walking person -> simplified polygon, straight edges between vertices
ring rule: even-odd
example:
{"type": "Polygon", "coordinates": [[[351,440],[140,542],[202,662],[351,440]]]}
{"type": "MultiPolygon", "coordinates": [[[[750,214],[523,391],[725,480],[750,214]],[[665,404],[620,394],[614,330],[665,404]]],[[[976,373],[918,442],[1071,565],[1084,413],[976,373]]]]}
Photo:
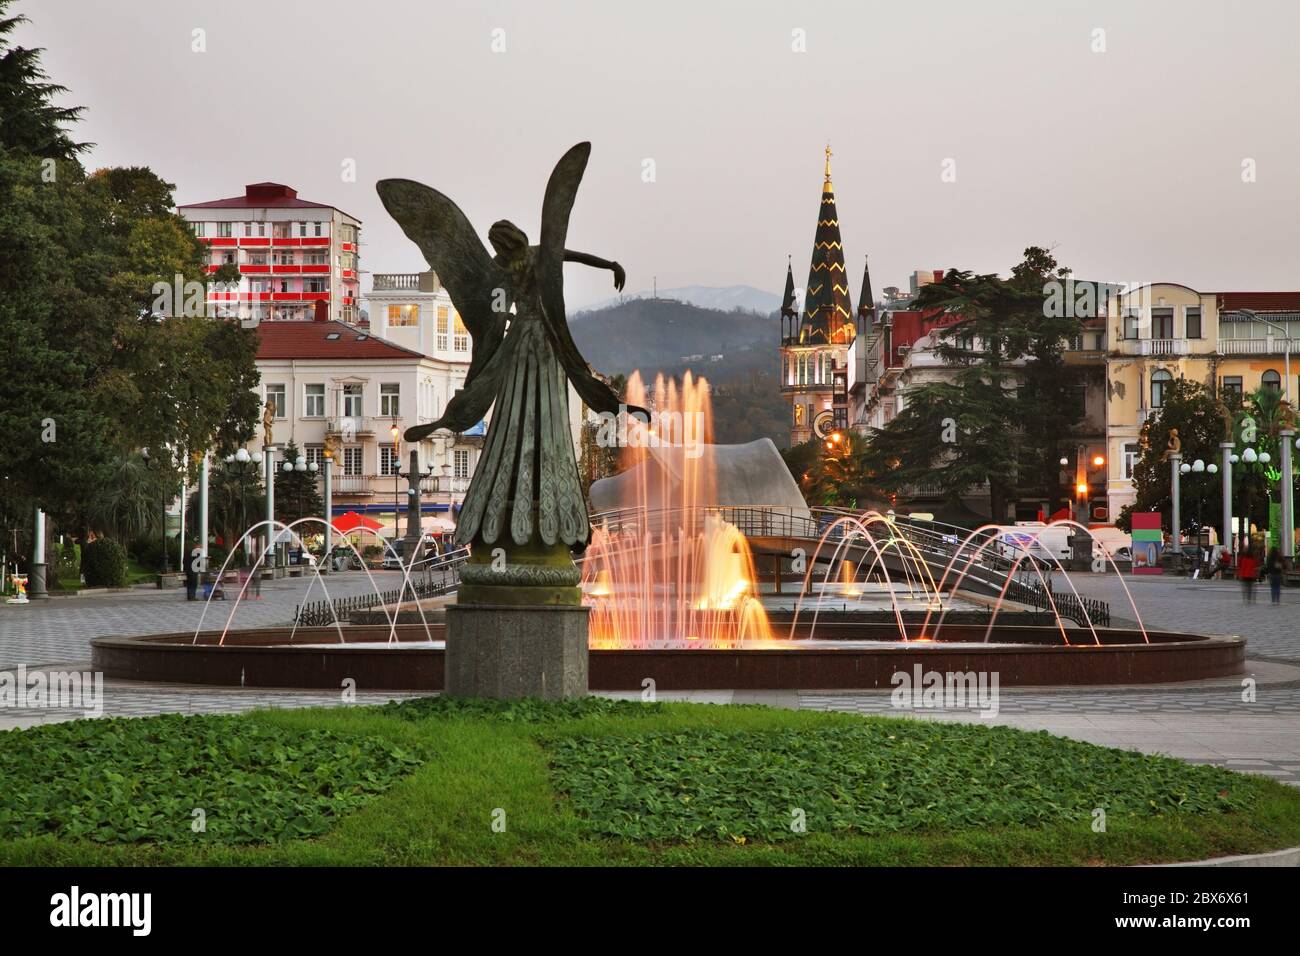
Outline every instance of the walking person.
{"type": "Polygon", "coordinates": [[[1258,563],[1249,545],[1239,554],[1237,576],[1241,582],[1243,603],[1254,603],[1254,588],[1259,572],[1258,563]]]}
{"type": "Polygon", "coordinates": [[[1269,552],[1266,560],[1264,570],[1268,578],[1272,605],[1280,604],[1281,591],[1284,567],[1283,560],[1278,547],[1273,547],[1269,552]]]}
{"type": "Polygon", "coordinates": [[[198,569],[202,559],[202,550],[196,546],[190,551],[184,570],[187,600],[192,601],[197,599],[197,590],[199,579],[199,573],[198,569]]]}

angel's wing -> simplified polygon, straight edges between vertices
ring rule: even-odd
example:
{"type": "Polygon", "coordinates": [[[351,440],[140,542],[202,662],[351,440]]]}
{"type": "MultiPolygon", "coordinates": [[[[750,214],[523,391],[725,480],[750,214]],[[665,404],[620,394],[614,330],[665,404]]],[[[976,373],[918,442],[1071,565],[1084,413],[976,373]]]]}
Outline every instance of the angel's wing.
{"type": "Polygon", "coordinates": [[[376,188],[386,209],[420,250],[447,290],[473,341],[473,356],[466,380],[466,388],[489,362],[502,341],[506,324],[506,314],[491,307],[502,298],[496,291],[505,287],[505,275],[481,242],[465,215],[451,199],[430,187],[406,179],[386,179],[378,182],[376,188]]]}
{"type": "Polygon", "coordinates": [[[542,300],[543,314],[556,354],[573,386],[586,405],[596,411],[617,414],[620,404],[618,397],[606,384],[595,378],[572,338],[567,323],[563,291],[563,265],[570,212],[590,154],[590,143],[582,142],[569,149],[556,165],[548,182],[544,198],[540,238],[537,252],[536,273],[542,300]]]}

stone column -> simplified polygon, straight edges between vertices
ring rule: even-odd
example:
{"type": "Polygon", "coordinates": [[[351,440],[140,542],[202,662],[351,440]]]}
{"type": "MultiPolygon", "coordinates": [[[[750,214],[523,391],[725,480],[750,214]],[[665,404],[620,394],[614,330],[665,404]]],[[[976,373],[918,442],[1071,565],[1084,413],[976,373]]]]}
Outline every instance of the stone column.
{"type": "Polygon", "coordinates": [[[275,463],[274,446],[267,445],[263,449],[264,457],[266,492],[267,549],[264,553],[263,567],[275,568],[276,562],[276,535],[274,523],[274,499],[275,463]]]}
{"type": "Polygon", "coordinates": [[[330,571],[333,532],[332,525],[332,493],[331,474],[332,458],[328,456],[322,456],[324,513],[326,524],[324,531],[324,559],[321,573],[326,573],[330,571]]]}
{"type": "Polygon", "coordinates": [[[1231,457],[1235,444],[1231,442],[1222,442],[1220,446],[1222,451],[1221,471],[1222,475],[1222,530],[1221,543],[1231,554],[1234,546],[1232,527],[1232,468],[1231,457]]]}
{"type": "Polygon", "coordinates": [[[1294,556],[1294,505],[1293,482],[1293,443],[1295,433],[1293,429],[1283,428],[1279,433],[1280,468],[1282,473],[1281,479],[1282,485],[1280,490],[1282,531],[1281,551],[1283,558],[1289,562],[1294,556]]]}
{"type": "Polygon", "coordinates": [[[1169,459],[1171,467],[1171,552],[1175,554],[1181,554],[1180,532],[1181,526],[1180,487],[1182,456],[1178,452],[1170,455],[1169,459]]]}
{"type": "Polygon", "coordinates": [[[201,558],[200,567],[205,573],[208,569],[209,543],[209,498],[208,494],[210,459],[209,455],[205,452],[202,460],[199,484],[199,504],[198,509],[199,531],[199,546],[201,550],[201,558]]]}
{"type": "Polygon", "coordinates": [[[45,541],[46,531],[45,514],[37,507],[34,518],[32,558],[29,564],[27,595],[30,600],[50,598],[46,586],[46,577],[47,571],[45,541]]]}
{"type": "Polygon", "coordinates": [[[421,524],[421,508],[419,455],[418,448],[412,447],[410,451],[407,477],[408,481],[407,508],[407,525],[405,537],[404,555],[407,566],[412,566],[418,559],[418,553],[423,539],[421,524]]]}

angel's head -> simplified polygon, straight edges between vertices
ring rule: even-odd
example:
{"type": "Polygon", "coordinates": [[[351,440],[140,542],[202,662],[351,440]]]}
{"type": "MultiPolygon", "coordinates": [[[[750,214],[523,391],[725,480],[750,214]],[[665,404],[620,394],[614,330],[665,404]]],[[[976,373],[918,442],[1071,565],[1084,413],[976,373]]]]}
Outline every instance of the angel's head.
{"type": "Polygon", "coordinates": [[[508,220],[500,220],[493,224],[489,230],[488,239],[500,258],[507,261],[519,258],[528,249],[528,238],[524,232],[508,220]]]}

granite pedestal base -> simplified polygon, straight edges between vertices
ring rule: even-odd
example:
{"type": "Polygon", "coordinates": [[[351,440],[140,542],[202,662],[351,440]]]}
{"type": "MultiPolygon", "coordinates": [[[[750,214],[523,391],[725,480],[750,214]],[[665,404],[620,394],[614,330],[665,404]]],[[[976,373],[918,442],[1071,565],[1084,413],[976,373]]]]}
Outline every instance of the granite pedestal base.
{"type": "Polygon", "coordinates": [[[550,699],[584,696],[588,693],[588,608],[583,606],[524,606],[457,604],[447,606],[445,693],[455,696],[515,699],[526,697],[550,699]]]}

